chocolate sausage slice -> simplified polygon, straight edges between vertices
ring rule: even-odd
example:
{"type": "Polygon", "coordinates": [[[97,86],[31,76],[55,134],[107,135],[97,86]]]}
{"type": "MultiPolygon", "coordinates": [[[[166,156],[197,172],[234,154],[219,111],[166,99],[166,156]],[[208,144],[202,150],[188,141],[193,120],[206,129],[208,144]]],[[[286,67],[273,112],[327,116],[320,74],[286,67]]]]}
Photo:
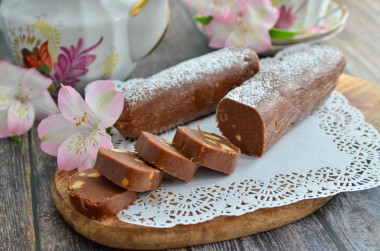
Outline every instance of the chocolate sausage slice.
{"type": "Polygon", "coordinates": [[[200,117],[214,112],[220,100],[231,90],[240,85],[246,80],[253,76],[259,69],[258,57],[252,49],[226,48],[221,50],[207,54],[203,56],[186,61],[170,68],[162,71],[148,78],[129,86],[123,93],[125,101],[123,111],[115,126],[124,137],[137,138],[142,131],[146,131],[157,134],[165,131],[177,125],[184,124],[200,117]]]}
{"type": "Polygon", "coordinates": [[[68,193],[72,204],[77,210],[91,219],[104,220],[115,215],[120,211],[128,207],[132,202],[136,200],[137,196],[136,192],[129,191],[121,188],[111,182],[102,176],[99,172],[94,169],[89,169],[84,171],[76,173],[68,177],[68,193]]]}
{"type": "Polygon", "coordinates": [[[287,57],[278,63],[269,66],[239,87],[228,93],[222,100],[218,106],[216,115],[220,131],[234,144],[240,148],[243,153],[255,156],[261,156],[289,130],[297,123],[313,112],[329,95],[335,87],[346,63],[344,56],[338,49],[325,45],[323,46],[310,46],[287,57]]]}
{"type": "Polygon", "coordinates": [[[225,139],[215,134],[196,130],[186,127],[178,127],[172,143],[179,151],[199,165],[218,171],[229,174],[234,172],[240,153],[240,149],[225,139]]]}
{"type": "Polygon", "coordinates": [[[156,189],[160,186],[164,174],[159,170],[151,166],[138,157],[135,153],[114,149],[110,149],[100,148],[98,154],[94,167],[105,177],[117,185],[125,189],[138,192],[143,192],[156,189]]]}
{"type": "Polygon", "coordinates": [[[179,179],[187,181],[191,181],[198,167],[195,163],[184,156],[179,152],[172,146],[171,142],[164,140],[157,136],[147,132],[142,132],[135,145],[135,150],[139,153],[137,154],[146,161],[150,163],[164,172],[173,176],[179,179]]]}

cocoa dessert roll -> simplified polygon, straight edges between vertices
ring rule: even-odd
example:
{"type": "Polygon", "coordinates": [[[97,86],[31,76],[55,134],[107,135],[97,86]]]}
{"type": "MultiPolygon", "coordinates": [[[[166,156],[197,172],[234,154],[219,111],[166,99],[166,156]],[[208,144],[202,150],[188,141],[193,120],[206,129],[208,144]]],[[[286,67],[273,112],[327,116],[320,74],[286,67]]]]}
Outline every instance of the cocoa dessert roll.
{"type": "Polygon", "coordinates": [[[84,171],[76,173],[68,177],[68,193],[71,203],[77,210],[91,219],[100,220],[100,221],[116,215],[120,211],[128,207],[132,202],[136,200],[137,196],[136,192],[126,190],[119,187],[102,176],[99,172],[94,169],[89,169],[84,171]]]}
{"type": "Polygon", "coordinates": [[[163,132],[178,125],[187,123],[200,117],[214,112],[220,100],[231,90],[240,85],[246,80],[253,76],[259,69],[259,61],[256,53],[252,49],[226,48],[181,63],[131,85],[123,93],[125,101],[123,111],[115,126],[124,137],[137,138],[142,131],[147,131],[155,134],[163,132]]]}
{"type": "Polygon", "coordinates": [[[173,145],[183,154],[188,158],[192,160],[197,164],[223,173],[231,174],[234,172],[240,153],[240,149],[227,140],[215,134],[192,129],[187,127],[178,127],[173,140],[173,145]]]}
{"type": "Polygon", "coordinates": [[[122,188],[138,192],[145,192],[151,190],[157,189],[160,185],[164,174],[159,170],[151,166],[140,158],[134,153],[121,150],[100,148],[97,157],[94,167],[106,178],[122,188]]]}
{"type": "Polygon", "coordinates": [[[346,64],[344,55],[336,48],[325,45],[311,46],[286,57],[282,60],[265,68],[241,86],[231,91],[223,98],[218,106],[216,114],[220,131],[234,144],[240,148],[243,153],[254,156],[261,156],[287,132],[297,123],[313,112],[333,91],[346,64]]]}
{"type": "Polygon", "coordinates": [[[135,145],[135,149],[140,157],[146,161],[150,163],[164,172],[179,179],[187,181],[191,181],[198,167],[194,162],[184,156],[179,152],[175,149],[172,143],[157,136],[147,132],[142,132],[135,145]]]}

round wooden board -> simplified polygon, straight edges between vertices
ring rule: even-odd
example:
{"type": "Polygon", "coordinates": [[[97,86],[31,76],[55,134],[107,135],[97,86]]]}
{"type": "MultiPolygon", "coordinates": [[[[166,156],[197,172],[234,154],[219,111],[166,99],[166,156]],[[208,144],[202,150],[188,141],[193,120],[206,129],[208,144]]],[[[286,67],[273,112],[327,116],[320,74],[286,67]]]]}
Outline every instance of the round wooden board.
{"type": "Polygon", "coordinates": [[[125,249],[151,250],[158,249],[174,248],[190,246],[232,239],[257,233],[280,227],[302,218],[310,214],[325,204],[331,197],[319,199],[301,201],[290,205],[274,208],[260,209],[253,212],[238,217],[222,216],[206,222],[193,225],[178,225],[171,228],[154,228],[135,225],[122,222],[116,217],[100,222],[89,218],[83,215],[75,209],[71,205],[67,191],[67,184],[66,179],[72,172],[57,171],[51,185],[52,194],[56,207],[67,223],[72,227],[80,234],[93,241],[106,246],[125,249]]]}
{"type": "MultiPolygon", "coordinates": [[[[227,240],[258,233],[280,227],[293,222],[306,216],[312,213],[329,201],[332,197],[308,200],[301,201],[290,205],[280,207],[260,209],[240,216],[222,216],[206,222],[192,225],[179,225],[169,228],[156,228],[146,227],[125,223],[120,221],[115,217],[109,219],[101,222],[90,219],[80,213],[72,207],[68,195],[66,178],[73,172],[56,171],[51,184],[51,190],[54,202],[59,212],[68,224],[75,229],[78,233],[91,240],[100,244],[114,248],[148,250],[157,249],[177,248],[203,244],[227,240]]],[[[380,128],[380,115],[378,112],[380,105],[380,100],[375,97],[380,97],[380,88],[377,87],[363,80],[346,75],[342,75],[337,90],[343,93],[348,99],[351,104],[359,108],[365,116],[367,121],[371,123],[378,129],[380,128]]]]}

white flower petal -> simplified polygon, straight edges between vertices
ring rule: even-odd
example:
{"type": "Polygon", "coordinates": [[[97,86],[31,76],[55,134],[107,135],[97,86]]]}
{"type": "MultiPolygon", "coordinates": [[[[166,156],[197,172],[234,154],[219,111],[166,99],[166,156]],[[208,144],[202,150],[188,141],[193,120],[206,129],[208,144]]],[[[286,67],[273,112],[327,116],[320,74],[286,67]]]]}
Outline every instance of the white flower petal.
{"type": "Polygon", "coordinates": [[[0,85],[5,86],[11,88],[15,88],[18,83],[20,83],[20,80],[27,70],[27,69],[16,66],[9,63],[5,61],[0,61],[0,85]]]}
{"type": "Polygon", "coordinates": [[[51,79],[44,76],[34,68],[29,68],[23,75],[18,84],[16,82],[15,84],[17,88],[17,94],[21,97],[26,100],[35,98],[43,93],[52,84],[52,80],[51,79]]]}
{"type": "Polygon", "coordinates": [[[9,108],[8,115],[8,129],[12,136],[21,135],[29,131],[32,126],[34,122],[35,116],[35,111],[32,105],[28,103],[22,103],[19,101],[14,101],[16,102],[12,102],[9,108]]]}
{"type": "Polygon", "coordinates": [[[272,28],[273,28],[277,21],[279,17],[279,10],[270,5],[262,5],[255,8],[251,6],[248,7],[248,11],[245,17],[245,21],[251,26],[255,26],[260,28],[261,29],[268,31],[272,28]]]}
{"type": "Polygon", "coordinates": [[[33,106],[35,109],[36,116],[36,120],[41,120],[50,115],[51,115],[59,113],[58,107],[57,106],[55,102],[51,96],[48,91],[44,91],[41,95],[36,98],[32,99],[29,101],[33,106]]]}
{"type": "Polygon", "coordinates": [[[38,136],[41,140],[41,150],[46,153],[53,156],[57,156],[59,146],[68,138],[72,135],[76,133],[80,132],[80,128],[75,126],[74,126],[65,119],[61,113],[56,115],[52,115],[45,119],[41,121],[38,127],[38,136]]]}
{"type": "Polygon", "coordinates": [[[68,121],[74,126],[82,128],[84,130],[89,130],[96,129],[98,124],[97,118],[89,106],[80,95],[76,90],[69,86],[63,86],[59,92],[58,97],[58,105],[59,109],[64,117],[68,121]]]}
{"type": "Polygon", "coordinates": [[[81,170],[92,168],[96,158],[98,151],[100,147],[111,148],[113,147],[112,143],[108,141],[106,133],[104,129],[98,129],[94,131],[89,131],[77,133],[71,136],[61,144],[58,150],[58,154],[57,158],[59,170],[64,170],[68,171],[77,168],[81,170]]]}
{"type": "Polygon", "coordinates": [[[14,98],[14,93],[11,88],[4,86],[0,86],[0,111],[2,111],[8,109],[11,103],[14,98]]]}
{"type": "Polygon", "coordinates": [[[115,91],[115,87],[111,81],[100,80],[90,83],[86,93],[85,100],[97,117],[98,121],[102,123],[106,128],[112,126],[117,120],[119,118],[124,106],[124,99],[120,92],[115,91]]]}

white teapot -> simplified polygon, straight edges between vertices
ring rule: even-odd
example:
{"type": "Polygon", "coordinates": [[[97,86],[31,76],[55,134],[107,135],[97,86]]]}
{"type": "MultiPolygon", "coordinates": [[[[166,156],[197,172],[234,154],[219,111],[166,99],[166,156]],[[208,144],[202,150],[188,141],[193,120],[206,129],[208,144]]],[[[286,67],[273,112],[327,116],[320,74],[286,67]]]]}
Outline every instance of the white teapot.
{"type": "Polygon", "coordinates": [[[0,14],[1,26],[14,59],[22,67],[35,67],[43,74],[52,78],[55,82],[73,86],[82,93],[85,84],[98,79],[117,79],[124,80],[132,71],[140,59],[146,55],[157,45],[164,35],[169,23],[169,13],[168,0],[16,0],[3,0],[0,6],[0,14]]]}

